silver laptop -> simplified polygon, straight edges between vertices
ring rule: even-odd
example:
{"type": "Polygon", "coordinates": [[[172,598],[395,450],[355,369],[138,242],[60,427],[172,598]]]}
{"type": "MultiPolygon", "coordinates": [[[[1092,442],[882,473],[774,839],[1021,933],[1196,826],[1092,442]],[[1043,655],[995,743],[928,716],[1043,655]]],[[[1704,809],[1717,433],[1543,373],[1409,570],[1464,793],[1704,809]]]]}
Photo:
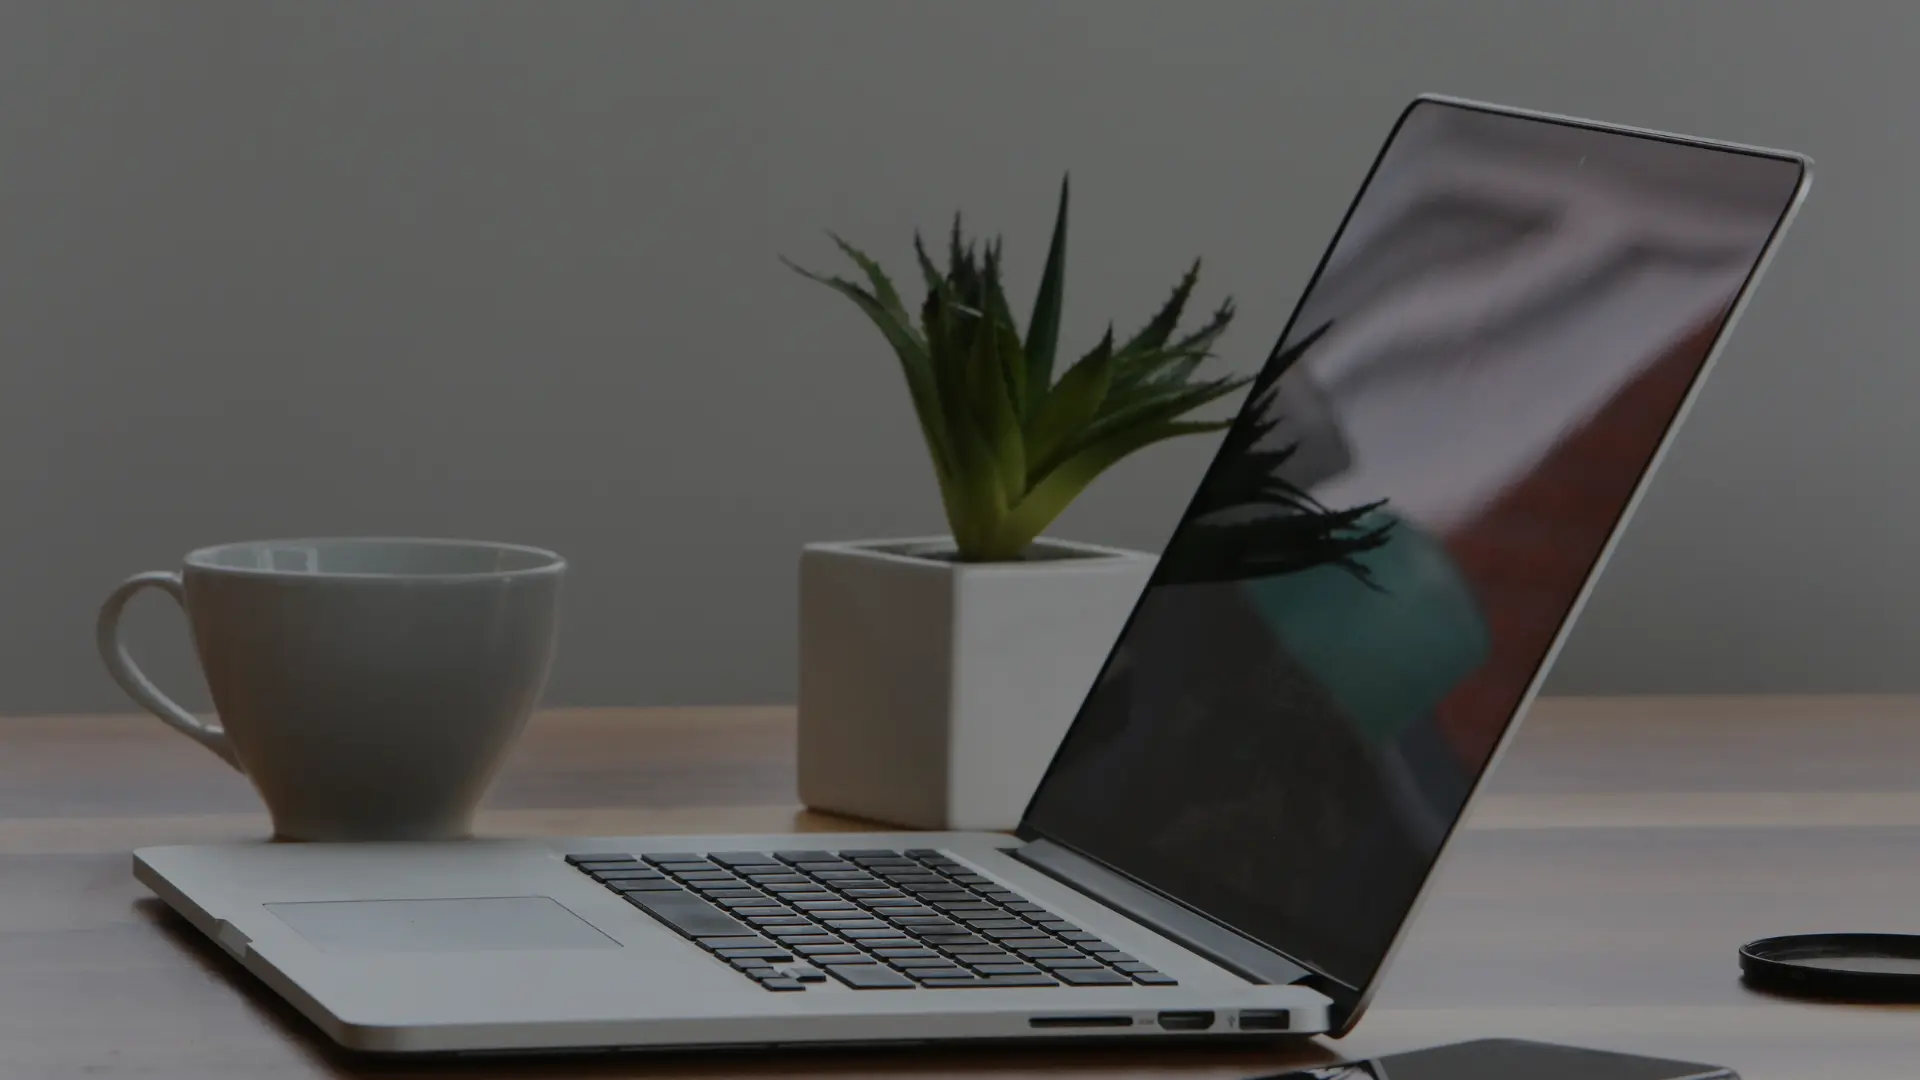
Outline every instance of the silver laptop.
{"type": "Polygon", "coordinates": [[[137,877],[337,1042],[385,1053],[724,1047],[1078,1037],[1206,1039],[1347,1031],[1360,1017],[1471,797],[1507,737],[1808,184],[1806,158],[1428,96],[1401,114],[1014,835],[939,833],[581,838],[432,844],[164,846],[135,853],[137,877]]]}

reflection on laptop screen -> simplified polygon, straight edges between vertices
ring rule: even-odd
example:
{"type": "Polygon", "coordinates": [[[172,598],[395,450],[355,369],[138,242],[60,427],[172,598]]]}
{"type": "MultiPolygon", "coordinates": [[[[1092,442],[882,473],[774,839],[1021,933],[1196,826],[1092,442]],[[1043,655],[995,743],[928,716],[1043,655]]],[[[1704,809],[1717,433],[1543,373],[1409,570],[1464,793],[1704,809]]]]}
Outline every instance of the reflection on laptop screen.
{"type": "Polygon", "coordinates": [[[1369,984],[1496,744],[1513,717],[1800,183],[1799,162],[1422,101],[1406,115],[1212,465],[1140,604],[1030,807],[1025,829],[1111,866],[1354,988],[1369,984]]]}

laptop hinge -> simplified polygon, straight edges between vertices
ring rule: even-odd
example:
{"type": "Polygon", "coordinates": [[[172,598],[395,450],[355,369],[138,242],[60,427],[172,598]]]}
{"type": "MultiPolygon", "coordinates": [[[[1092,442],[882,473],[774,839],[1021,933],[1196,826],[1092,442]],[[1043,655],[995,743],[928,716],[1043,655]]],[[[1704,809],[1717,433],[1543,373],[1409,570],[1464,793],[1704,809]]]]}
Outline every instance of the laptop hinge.
{"type": "Polygon", "coordinates": [[[1136,884],[1086,858],[1047,840],[1034,840],[1008,852],[1012,856],[1250,980],[1260,984],[1285,985],[1301,981],[1314,973],[1278,952],[1200,915],[1184,906],[1136,884]]]}

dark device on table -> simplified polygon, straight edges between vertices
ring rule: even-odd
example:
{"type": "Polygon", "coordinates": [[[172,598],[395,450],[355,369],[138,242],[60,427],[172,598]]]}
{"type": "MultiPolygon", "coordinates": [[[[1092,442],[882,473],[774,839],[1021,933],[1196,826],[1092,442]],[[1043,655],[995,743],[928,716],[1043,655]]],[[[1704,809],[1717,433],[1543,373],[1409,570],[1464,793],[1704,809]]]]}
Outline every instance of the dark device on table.
{"type": "Polygon", "coordinates": [[[1723,1067],[1514,1039],[1486,1039],[1275,1075],[1262,1080],[1738,1080],[1737,1073],[1723,1067]]]}

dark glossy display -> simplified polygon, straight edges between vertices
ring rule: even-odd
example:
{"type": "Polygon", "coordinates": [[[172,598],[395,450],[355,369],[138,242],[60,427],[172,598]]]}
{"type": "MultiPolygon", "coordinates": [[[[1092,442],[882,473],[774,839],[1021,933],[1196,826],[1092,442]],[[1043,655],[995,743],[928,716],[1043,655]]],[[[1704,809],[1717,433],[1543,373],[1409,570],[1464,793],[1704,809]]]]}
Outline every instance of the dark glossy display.
{"type": "Polygon", "coordinates": [[[1115,869],[1351,988],[1368,985],[1608,543],[1803,180],[1799,161],[1423,101],[1403,117],[1166,549],[1156,573],[1029,809],[1022,835],[1046,838],[1115,869]]]}

